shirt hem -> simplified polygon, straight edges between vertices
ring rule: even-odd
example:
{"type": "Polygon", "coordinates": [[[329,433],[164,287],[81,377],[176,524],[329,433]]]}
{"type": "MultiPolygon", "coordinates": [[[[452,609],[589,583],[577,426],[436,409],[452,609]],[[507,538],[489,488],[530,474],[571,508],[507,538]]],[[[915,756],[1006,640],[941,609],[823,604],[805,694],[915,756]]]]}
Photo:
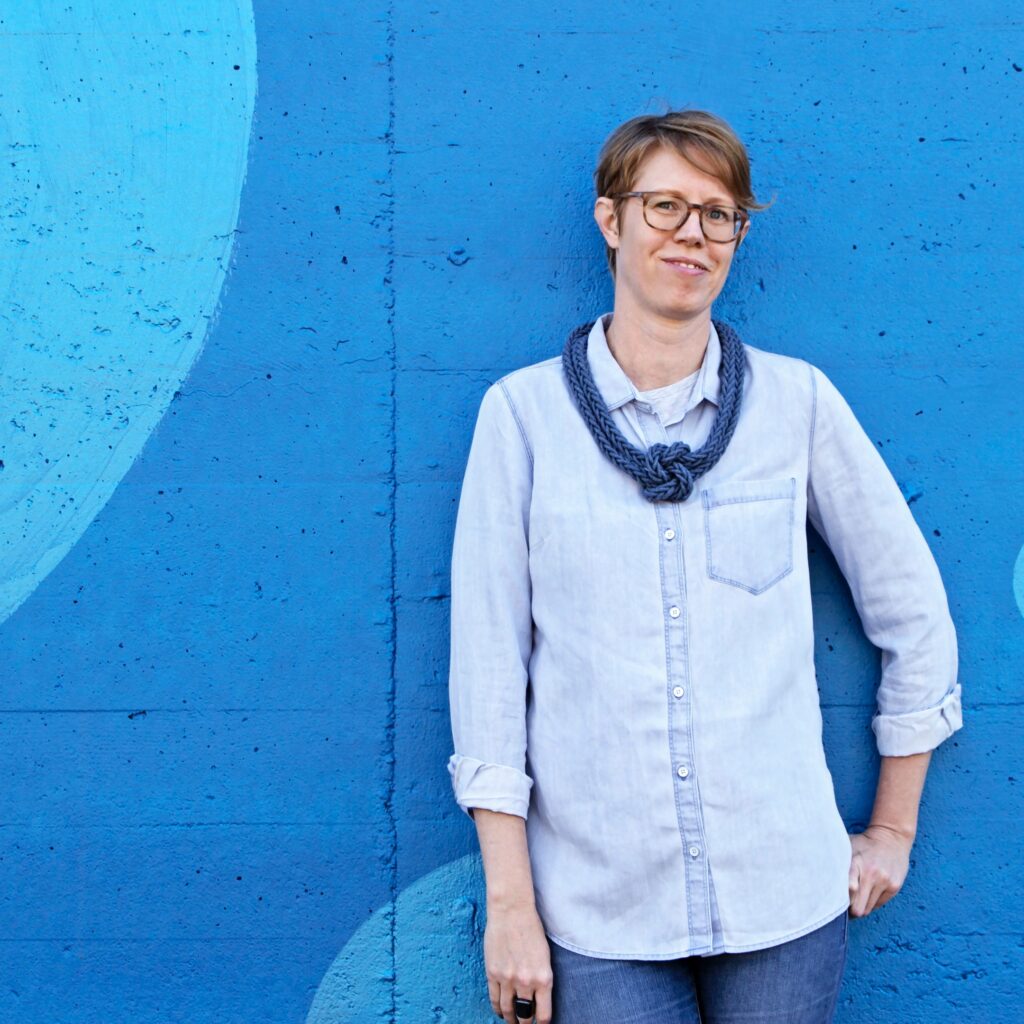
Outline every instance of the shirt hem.
{"type": "Polygon", "coordinates": [[[662,953],[613,952],[591,950],[578,946],[546,929],[546,934],[548,938],[564,948],[582,955],[603,959],[624,959],[658,961],[682,958],[690,956],[708,956],[723,953],[735,953],[750,952],[780,944],[801,937],[830,922],[847,911],[851,904],[848,898],[840,910],[830,912],[816,921],[786,934],[755,943],[742,945],[727,944],[714,948],[705,944],[688,951],[674,951],[662,953]]]}

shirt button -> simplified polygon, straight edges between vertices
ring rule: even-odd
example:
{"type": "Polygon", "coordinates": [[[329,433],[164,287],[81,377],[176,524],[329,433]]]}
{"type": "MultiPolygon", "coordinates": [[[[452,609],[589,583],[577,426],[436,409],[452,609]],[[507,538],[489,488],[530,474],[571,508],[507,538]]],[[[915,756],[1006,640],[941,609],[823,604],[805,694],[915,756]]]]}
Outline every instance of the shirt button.
{"type": "Polygon", "coordinates": [[[699,848],[695,846],[691,846],[689,849],[689,853],[694,857],[698,856],[700,852],[699,848]]]}
{"type": "Polygon", "coordinates": [[[678,698],[682,697],[684,693],[684,689],[680,686],[673,687],[673,695],[678,698]]]}
{"type": "Polygon", "coordinates": [[[680,777],[684,778],[688,776],[689,772],[688,768],[685,766],[679,766],[677,769],[677,773],[680,777]]]}
{"type": "Polygon", "coordinates": [[[674,539],[675,535],[675,531],[671,528],[667,528],[664,532],[663,536],[666,540],[670,540],[674,539]]]}
{"type": "Polygon", "coordinates": [[[670,616],[674,618],[678,618],[681,613],[679,608],[673,605],[669,610],[670,616]]]}

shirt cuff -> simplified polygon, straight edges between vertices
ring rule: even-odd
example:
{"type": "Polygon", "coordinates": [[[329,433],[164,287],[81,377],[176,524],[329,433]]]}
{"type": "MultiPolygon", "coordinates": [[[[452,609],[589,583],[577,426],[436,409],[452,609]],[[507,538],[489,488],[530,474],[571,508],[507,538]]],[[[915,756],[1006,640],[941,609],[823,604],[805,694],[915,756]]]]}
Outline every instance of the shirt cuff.
{"type": "Polygon", "coordinates": [[[447,765],[457,804],[472,819],[471,808],[478,807],[527,818],[530,790],[534,782],[528,775],[507,765],[489,763],[454,753],[449,759],[447,765]]]}
{"type": "Polygon", "coordinates": [[[870,721],[879,753],[883,756],[905,756],[932,750],[962,727],[961,685],[958,681],[938,704],[928,708],[901,714],[878,714],[870,721]]]}

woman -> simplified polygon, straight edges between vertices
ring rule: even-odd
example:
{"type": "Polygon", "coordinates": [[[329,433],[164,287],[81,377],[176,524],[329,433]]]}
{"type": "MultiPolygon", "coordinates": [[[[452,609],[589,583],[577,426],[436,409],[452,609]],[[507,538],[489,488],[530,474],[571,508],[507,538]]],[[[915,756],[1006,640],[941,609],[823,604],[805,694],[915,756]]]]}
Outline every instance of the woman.
{"type": "Polygon", "coordinates": [[[845,963],[848,917],[863,917],[893,897],[905,878],[930,751],[962,725],[955,634],[938,568],[890,472],[833,383],[813,364],[746,344],[710,311],[760,205],[751,192],[748,154],[728,124],[708,112],[686,110],[635,118],[612,132],[598,159],[595,212],[614,279],[614,311],[571,332],[561,355],[509,373],[487,389],[480,406],[459,503],[452,559],[451,713],[455,750],[448,763],[456,800],[476,824],[487,881],[486,968],[491,1005],[502,1019],[577,1024],[607,1020],[718,1024],[735,1020],[813,1024],[832,1020],[845,963]],[[877,795],[869,828],[849,836],[839,814],[822,746],[805,529],[808,518],[829,545],[847,580],[867,636],[883,651],[877,714],[870,720],[882,761],[877,795]]]}

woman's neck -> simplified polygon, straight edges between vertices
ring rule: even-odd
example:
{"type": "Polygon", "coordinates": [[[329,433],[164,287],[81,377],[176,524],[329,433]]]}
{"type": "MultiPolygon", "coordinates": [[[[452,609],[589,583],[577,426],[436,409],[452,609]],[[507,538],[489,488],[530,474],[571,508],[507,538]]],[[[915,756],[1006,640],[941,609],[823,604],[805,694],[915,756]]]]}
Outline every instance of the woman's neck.
{"type": "Polygon", "coordinates": [[[646,391],[671,384],[695,372],[703,363],[710,331],[710,310],[692,321],[653,320],[649,318],[640,319],[626,312],[616,311],[605,332],[609,349],[620,366],[638,390],[646,391]]]}

